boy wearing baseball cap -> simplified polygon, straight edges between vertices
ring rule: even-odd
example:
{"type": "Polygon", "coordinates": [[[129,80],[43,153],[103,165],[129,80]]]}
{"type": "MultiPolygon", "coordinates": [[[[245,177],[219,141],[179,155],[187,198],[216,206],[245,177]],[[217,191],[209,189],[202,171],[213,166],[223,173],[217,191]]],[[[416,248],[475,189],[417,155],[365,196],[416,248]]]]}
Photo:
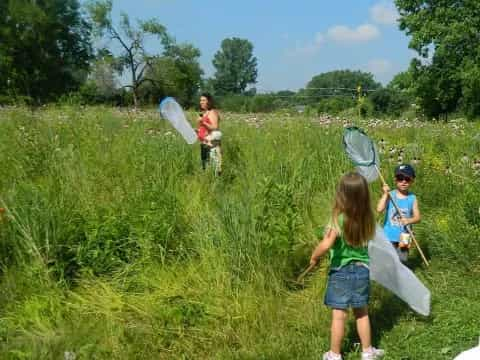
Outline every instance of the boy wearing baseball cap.
{"type": "Polygon", "coordinates": [[[396,189],[391,192],[388,185],[383,185],[383,194],[377,205],[377,211],[382,213],[385,209],[384,231],[387,238],[397,250],[400,259],[404,264],[407,260],[411,241],[407,227],[419,222],[421,217],[416,197],[409,189],[415,178],[415,170],[410,164],[403,164],[395,167],[395,177],[396,189]],[[392,202],[393,198],[401,213],[401,217],[392,202]]]}

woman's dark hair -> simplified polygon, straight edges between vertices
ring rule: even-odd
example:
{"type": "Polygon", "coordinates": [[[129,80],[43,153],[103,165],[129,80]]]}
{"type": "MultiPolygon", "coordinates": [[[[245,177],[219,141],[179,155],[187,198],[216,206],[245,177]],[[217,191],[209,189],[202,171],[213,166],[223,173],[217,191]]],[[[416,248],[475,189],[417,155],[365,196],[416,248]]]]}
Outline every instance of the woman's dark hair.
{"type": "Polygon", "coordinates": [[[215,108],[215,103],[213,97],[210,93],[205,92],[200,95],[200,97],[205,97],[207,99],[208,103],[208,110],[210,110],[215,108]]]}

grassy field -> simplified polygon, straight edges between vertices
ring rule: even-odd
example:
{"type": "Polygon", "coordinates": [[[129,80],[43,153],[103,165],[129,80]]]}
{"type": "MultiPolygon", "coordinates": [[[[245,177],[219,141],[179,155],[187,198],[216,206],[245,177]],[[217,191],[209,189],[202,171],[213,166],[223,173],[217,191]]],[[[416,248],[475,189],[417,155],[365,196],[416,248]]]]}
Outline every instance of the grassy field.
{"type": "MultiPolygon", "coordinates": [[[[319,359],[329,345],[330,311],[323,304],[328,259],[307,280],[305,289],[297,289],[290,284],[305,266],[317,241],[315,233],[328,221],[336,180],[352,167],[340,145],[343,126],[351,122],[364,128],[381,146],[382,173],[393,186],[392,173],[399,159],[408,163],[416,158],[417,180],[412,189],[417,194],[423,219],[415,228],[418,240],[432,265],[426,269],[414,249],[410,265],[432,293],[432,316],[424,317],[414,314],[402,301],[375,285],[370,308],[375,346],[386,349],[386,359],[446,360],[477,344],[480,333],[480,190],[480,170],[474,163],[480,156],[480,124],[454,120],[446,124],[401,120],[343,120],[285,114],[224,114],[224,171],[220,179],[200,169],[198,145],[188,146],[154,111],[130,112],[111,109],[63,107],[32,112],[22,108],[0,110],[0,206],[7,209],[0,225],[0,359],[319,359]]],[[[359,343],[352,320],[344,344],[345,360],[359,359],[359,343]]],[[[380,183],[371,184],[374,202],[380,197],[380,183]]]]}

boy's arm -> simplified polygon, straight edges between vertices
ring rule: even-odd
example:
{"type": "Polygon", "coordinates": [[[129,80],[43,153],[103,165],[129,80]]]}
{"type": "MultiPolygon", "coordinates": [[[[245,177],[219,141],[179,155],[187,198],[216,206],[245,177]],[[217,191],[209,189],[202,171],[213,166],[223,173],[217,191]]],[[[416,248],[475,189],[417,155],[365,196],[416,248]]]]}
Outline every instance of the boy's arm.
{"type": "Polygon", "coordinates": [[[314,250],[311,257],[310,264],[313,265],[318,263],[319,258],[325,254],[333,245],[334,244],[337,237],[338,233],[335,229],[331,228],[325,234],[323,239],[317,246],[314,250]]]}
{"type": "Polygon", "coordinates": [[[403,226],[404,225],[415,224],[419,222],[420,222],[421,218],[417,200],[415,198],[413,205],[413,216],[410,218],[406,218],[402,219],[403,226]]]}
{"type": "Polygon", "coordinates": [[[386,183],[382,188],[383,192],[382,197],[379,199],[376,210],[380,213],[384,211],[386,207],[389,197],[389,193],[390,189],[388,185],[386,183]]]}

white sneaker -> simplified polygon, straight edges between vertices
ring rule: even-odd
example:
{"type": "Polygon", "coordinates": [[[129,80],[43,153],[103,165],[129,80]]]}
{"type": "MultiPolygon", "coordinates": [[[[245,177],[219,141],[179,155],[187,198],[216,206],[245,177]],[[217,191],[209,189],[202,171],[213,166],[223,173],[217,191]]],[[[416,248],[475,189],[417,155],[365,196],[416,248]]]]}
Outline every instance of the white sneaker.
{"type": "Polygon", "coordinates": [[[340,354],[336,354],[330,351],[329,351],[325,353],[324,352],[322,360],[342,360],[342,356],[340,354]]]}
{"type": "Polygon", "coordinates": [[[369,347],[371,348],[367,351],[366,352],[362,352],[361,357],[362,360],[371,360],[380,359],[384,356],[385,352],[385,351],[381,349],[377,349],[373,347],[369,347]]]}

